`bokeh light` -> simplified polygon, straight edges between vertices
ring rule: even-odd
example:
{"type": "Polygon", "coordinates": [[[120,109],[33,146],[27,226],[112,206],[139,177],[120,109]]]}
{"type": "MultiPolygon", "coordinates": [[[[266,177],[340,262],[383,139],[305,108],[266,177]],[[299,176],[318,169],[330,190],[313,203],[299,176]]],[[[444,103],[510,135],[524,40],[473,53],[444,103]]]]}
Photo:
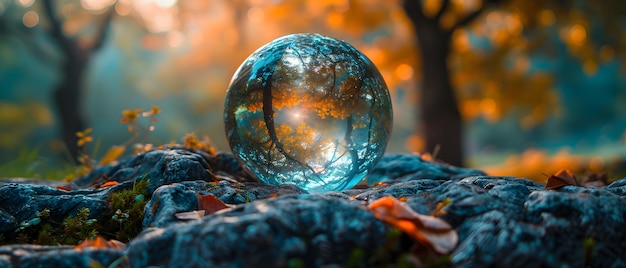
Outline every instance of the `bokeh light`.
{"type": "Polygon", "coordinates": [[[36,26],[39,22],[39,15],[37,12],[33,11],[29,11],[25,13],[22,20],[24,25],[27,27],[31,28],[36,26]]]}

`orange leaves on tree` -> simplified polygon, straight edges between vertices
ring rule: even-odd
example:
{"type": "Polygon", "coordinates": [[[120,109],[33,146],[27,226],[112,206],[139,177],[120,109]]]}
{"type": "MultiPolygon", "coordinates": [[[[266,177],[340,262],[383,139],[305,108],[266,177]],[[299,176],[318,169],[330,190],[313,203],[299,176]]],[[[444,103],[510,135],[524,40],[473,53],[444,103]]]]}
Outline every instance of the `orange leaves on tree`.
{"type": "Polygon", "coordinates": [[[101,159],[99,163],[99,165],[105,165],[113,162],[119,158],[124,152],[126,148],[125,146],[121,146],[115,145],[111,147],[110,147],[105,154],[101,159]]]}
{"type": "Polygon", "coordinates": [[[569,169],[561,169],[553,175],[548,178],[545,188],[547,190],[553,190],[568,185],[573,185],[577,186],[578,184],[576,178],[569,169]]]}
{"type": "Polygon", "coordinates": [[[373,213],[375,217],[403,231],[416,241],[430,248],[436,252],[442,254],[450,253],[456,246],[458,242],[458,234],[448,223],[436,217],[419,214],[413,210],[405,203],[393,197],[387,196],[379,199],[369,204],[368,209],[373,213]]]}
{"type": "Polygon", "coordinates": [[[100,236],[97,236],[93,239],[86,239],[82,242],[74,247],[74,250],[95,249],[111,248],[114,249],[124,249],[126,248],[126,244],[116,240],[107,240],[100,236]]]}

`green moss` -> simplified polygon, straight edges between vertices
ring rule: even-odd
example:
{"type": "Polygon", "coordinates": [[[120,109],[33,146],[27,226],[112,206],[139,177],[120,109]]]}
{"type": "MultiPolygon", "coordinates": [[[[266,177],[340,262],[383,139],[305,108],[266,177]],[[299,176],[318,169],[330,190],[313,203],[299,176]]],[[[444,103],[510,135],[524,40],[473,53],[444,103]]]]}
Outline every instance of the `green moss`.
{"type": "Polygon", "coordinates": [[[62,223],[56,222],[50,219],[50,211],[45,209],[37,213],[37,217],[27,221],[22,222],[19,227],[15,230],[15,235],[8,237],[4,235],[0,242],[0,244],[13,244],[17,243],[26,244],[54,245],[61,244],[75,244],[87,238],[95,237],[98,227],[94,224],[97,220],[89,218],[89,208],[84,208],[79,210],[77,214],[66,218],[62,223]]]}
{"type": "Polygon", "coordinates": [[[50,210],[46,209],[38,212],[36,217],[30,220],[22,222],[12,235],[0,234],[0,245],[20,243],[27,244],[54,245],[60,244],[75,245],[88,238],[92,239],[99,234],[108,239],[114,239],[125,242],[129,241],[140,233],[144,214],[143,210],[147,201],[147,188],[149,181],[142,179],[135,182],[132,188],[111,194],[109,201],[109,209],[102,213],[101,218],[97,219],[90,218],[90,208],[82,208],[74,215],[68,216],[61,222],[57,222],[51,219],[50,210]]]}
{"type": "Polygon", "coordinates": [[[135,182],[132,188],[111,194],[110,199],[110,209],[104,214],[102,219],[104,228],[103,233],[106,236],[124,242],[129,241],[137,235],[141,230],[144,214],[144,208],[147,202],[146,196],[148,195],[147,188],[149,181],[144,179],[140,179],[135,182]]]}

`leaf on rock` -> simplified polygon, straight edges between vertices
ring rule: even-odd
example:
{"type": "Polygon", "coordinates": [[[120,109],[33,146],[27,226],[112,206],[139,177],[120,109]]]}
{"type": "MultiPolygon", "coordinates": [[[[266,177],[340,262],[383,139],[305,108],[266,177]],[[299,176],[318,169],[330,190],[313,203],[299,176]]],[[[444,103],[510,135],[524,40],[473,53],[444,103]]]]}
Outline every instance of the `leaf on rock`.
{"type": "Polygon", "coordinates": [[[198,194],[197,193],[198,199],[198,204],[199,210],[204,212],[203,216],[204,215],[209,215],[223,209],[230,208],[231,206],[227,204],[224,203],[211,194],[208,194],[205,196],[198,194]]]}
{"type": "Polygon", "coordinates": [[[175,214],[175,217],[180,220],[195,220],[200,219],[205,216],[205,211],[203,210],[193,210],[195,211],[180,212],[175,214]]]}
{"type": "Polygon", "coordinates": [[[567,185],[573,185],[577,186],[578,185],[575,177],[570,170],[566,169],[561,169],[553,175],[548,178],[545,188],[547,190],[552,190],[560,188],[567,185]]]}
{"type": "Polygon", "coordinates": [[[411,209],[407,204],[393,197],[385,196],[369,204],[368,209],[373,213],[375,217],[400,229],[418,242],[432,249],[436,252],[442,254],[450,253],[456,246],[458,242],[458,234],[448,223],[439,218],[420,214],[411,209]]]}
{"type": "Polygon", "coordinates": [[[423,161],[430,162],[435,162],[435,158],[429,153],[427,152],[419,155],[421,160],[423,161]]]}
{"type": "Polygon", "coordinates": [[[126,148],[125,146],[124,146],[115,145],[108,149],[108,150],[105,154],[101,159],[99,163],[99,165],[106,165],[113,162],[119,158],[124,152],[126,148]]]}
{"type": "Polygon", "coordinates": [[[198,204],[199,210],[190,211],[184,212],[175,213],[175,217],[180,220],[193,220],[200,219],[206,215],[209,215],[223,209],[230,208],[231,205],[226,204],[221,201],[214,196],[210,194],[204,196],[197,193],[198,199],[198,204]]]}
{"type": "Polygon", "coordinates": [[[62,185],[59,185],[55,186],[55,189],[65,191],[72,191],[72,189],[66,186],[62,185]]]}
{"type": "Polygon", "coordinates": [[[105,248],[121,249],[125,249],[126,248],[126,244],[116,240],[107,240],[100,236],[97,236],[93,239],[86,239],[82,242],[74,247],[74,250],[82,250],[90,248],[100,249],[105,248]]]}
{"type": "Polygon", "coordinates": [[[100,185],[98,188],[104,188],[113,186],[119,184],[117,181],[110,181],[106,182],[100,185]]]}

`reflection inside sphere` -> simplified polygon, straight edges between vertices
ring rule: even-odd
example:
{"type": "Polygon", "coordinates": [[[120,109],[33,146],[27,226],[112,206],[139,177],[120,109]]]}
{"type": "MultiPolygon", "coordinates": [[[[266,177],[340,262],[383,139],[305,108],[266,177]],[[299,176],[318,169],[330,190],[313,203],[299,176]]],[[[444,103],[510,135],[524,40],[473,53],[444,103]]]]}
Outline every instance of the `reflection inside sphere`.
{"type": "Polygon", "coordinates": [[[316,34],[296,34],[279,38],[256,51],[243,63],[233,77],[227,95],[225,106],[225,121],[227,137],[233,153],[264,182],[270,185],[293,184],[311,192],[319,192],[348,189],[362,180],[383,154],[391,132],[392,116],[390,97],[383,78],[371,61],[349,44],[316,34]]]}

